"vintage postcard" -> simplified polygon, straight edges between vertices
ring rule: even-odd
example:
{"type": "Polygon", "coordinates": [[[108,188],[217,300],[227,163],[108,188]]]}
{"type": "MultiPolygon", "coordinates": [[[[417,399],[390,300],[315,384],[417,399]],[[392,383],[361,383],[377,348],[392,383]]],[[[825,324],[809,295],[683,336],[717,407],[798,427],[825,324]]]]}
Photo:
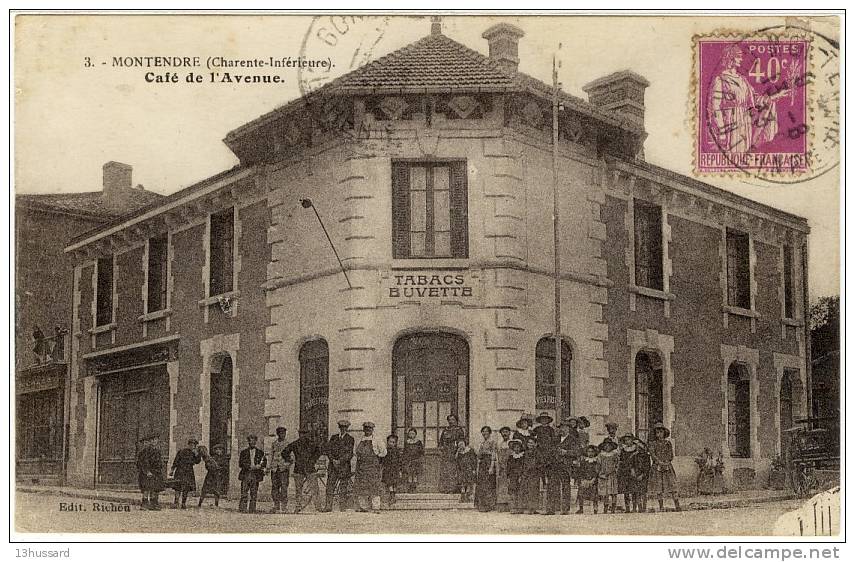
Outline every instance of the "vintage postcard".
{"type": "Polygon", "coordinates": [[[812,536],[840,539],[841,76],[843,13],[722,14],[509,12],[209,13],[12,12],[14,217],[14,436],[12,530],[23,541],[27,536],[172,533],[312,535],[450,535],[728,537],[812,536]]]}

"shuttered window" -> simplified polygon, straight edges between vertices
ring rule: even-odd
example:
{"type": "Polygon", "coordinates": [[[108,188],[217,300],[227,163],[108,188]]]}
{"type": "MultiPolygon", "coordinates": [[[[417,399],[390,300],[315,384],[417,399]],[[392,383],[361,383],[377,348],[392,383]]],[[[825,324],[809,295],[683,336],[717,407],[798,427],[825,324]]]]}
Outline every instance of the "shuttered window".
{"type": "Polygon", "coordinates": [[[750,310],[750,273],[749,240],[748,234],[727,229],[726,235],[727,255],[727,273],[728,305],[750,310]]]}
{"type": "Polygon", "coordinates": [[[392,166],[393,210],[393,255],[395,259],[412,258],[468,258],[468,219],[466,161],[445,161],[441,162],[394,162],[392,166]]]}
{"type": "Polygon", "coordinates": [[[662,270],[663,256],[661,207],[636,199],[634,203],[635,272],[635,285],[658,290],[663,290],[663,279],[662,270]]]}

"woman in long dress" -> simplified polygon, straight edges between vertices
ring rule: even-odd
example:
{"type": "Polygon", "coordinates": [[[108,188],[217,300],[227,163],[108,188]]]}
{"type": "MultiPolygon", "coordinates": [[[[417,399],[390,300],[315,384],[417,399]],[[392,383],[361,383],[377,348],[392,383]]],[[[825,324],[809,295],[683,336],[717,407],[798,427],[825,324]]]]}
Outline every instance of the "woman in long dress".
{"type": "Polygon", "coordinates": [[[648,493],[657,497],[660,512],[664,510],[663,496],[667,494],[671,495],[674,502],[675,511],[681,511],[678,497],[676,476],[672,463],[674,456],[672,443],[668,438],[671,432],[659,421],[654,426],[654,432],[655,438],[650,443],[649,451],[651,456],[652,464],[648,484],[648,493]]]}
{"type": "Polygon", "coordinates": [[[439,440],[439,445],[441,452],[439,478],[439,489],[441,493],[459,493],[458,477],[457,472],[457,458],[458,442],[466,439],[463,428],[458,425],[459,421],[456,415],[452,414],[447,417],[448,426],[442,430],[439,440]]]}
{"type": "Polygon", "coordinates": [[[511,454],[509,443],[512,432],[509,427],[502,427],[499,431],[501,438],[497,445],[496,476],[496,498],[498,511],[510,511],[511,495],[508,486],[509,482],[507,462],[511,454]]]}
{"type": "Polygon", "coordinates": [[[483,440],[478,449],[478,458],[477,477],[474,498],[474,506],[481,512],[493,511],[496,507],[497,493],[496,469],[498,452],[497,444],[492,438],[492,430],[489,426],[485,426],[480,430],[483,440]]]}

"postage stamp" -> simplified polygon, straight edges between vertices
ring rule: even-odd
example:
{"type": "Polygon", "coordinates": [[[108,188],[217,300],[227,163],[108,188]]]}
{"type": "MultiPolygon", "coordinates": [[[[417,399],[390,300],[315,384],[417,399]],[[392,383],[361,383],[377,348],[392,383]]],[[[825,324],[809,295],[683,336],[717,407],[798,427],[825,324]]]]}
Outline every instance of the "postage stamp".
{"type": "Polygon", "coordinates": [[[810,38],[764,35],[743,37],[728,34],[695,37],[695,117],[696,122],[695,173],[716,175],[738,173],[749,173],[756,176],[801,176],[811,171],[810,152],[810,116],[808,101],[811,93],[810,38]]]}

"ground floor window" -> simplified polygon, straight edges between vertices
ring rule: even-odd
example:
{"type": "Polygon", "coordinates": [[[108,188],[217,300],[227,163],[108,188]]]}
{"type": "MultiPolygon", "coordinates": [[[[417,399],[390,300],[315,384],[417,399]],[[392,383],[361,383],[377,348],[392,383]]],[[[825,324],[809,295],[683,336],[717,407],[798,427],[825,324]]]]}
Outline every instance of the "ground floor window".
{"type": "Polygon", "coordinates": [[[306,342],[301,347],[299,352],[300,372],[300,406],[299,427],[324,437],[328,434],[329,400],[329,350],[327,342],[321,339],[306,342]]]}
{"type": "Polygon", "coordinates": [[[747,458],[751,456],[751,424],[750,401],[750,377],[747,366],[734,362],[729,368],[728,373],[727,396],[728,426],[728,443],[731,457],[747,458]]]}
{"type": "Polygon", "coordinates": [[[18,458],[28,460],[59,460],[62,456],[63,410],[62,388],[57,388],[23,394],[18,397],[17,414],[18,425],[17,444],[18,458]]]}
{"type": "Polygon", "coordinates": [[[650,437],[650,429],[656,422],[664,422],[664,397],[662,360],[658,353],[650,351],[640,351],[635,358],[635,424],[637,436],[644,441],[648,441],[650,437]]]}
{"type": "Polygon", "coordinates": [[[227,354],[219,359],[221,359],[217,372],[211,372],[210,397],[210,427],[209,450],[218,444],[223,446],[227,455],[231,455],[232,427],[233,377],[233,363],[231,357],[227,354]]]}

